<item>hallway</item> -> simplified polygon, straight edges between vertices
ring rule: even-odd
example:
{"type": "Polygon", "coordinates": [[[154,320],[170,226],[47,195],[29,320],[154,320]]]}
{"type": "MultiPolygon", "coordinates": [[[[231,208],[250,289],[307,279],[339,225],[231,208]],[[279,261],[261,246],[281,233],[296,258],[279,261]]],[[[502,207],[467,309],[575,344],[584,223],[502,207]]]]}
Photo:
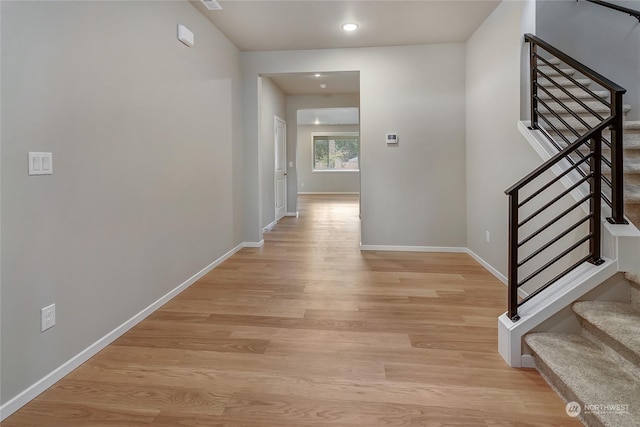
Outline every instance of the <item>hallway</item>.
{"type": "Polygon", "coordinates": [[[160,426],[164,427],[333,426],[577,426],[582,425],[565,414],[565,404],[534,370],[510,369],[497,353],[497,316],[505,310],[506,287],[466,254],[390,252],[359,252],[358,196],[299,196],[299,218],[285,218],[265,235],[265,246],[241,250],[71,374],[2,423],[3,427],[32,426],[160,426]]]}

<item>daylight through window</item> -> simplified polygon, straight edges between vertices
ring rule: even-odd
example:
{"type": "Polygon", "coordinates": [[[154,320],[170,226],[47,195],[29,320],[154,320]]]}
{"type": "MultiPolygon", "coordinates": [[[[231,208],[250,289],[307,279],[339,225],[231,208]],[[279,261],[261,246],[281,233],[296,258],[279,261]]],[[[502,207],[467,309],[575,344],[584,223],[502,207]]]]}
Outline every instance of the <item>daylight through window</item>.
{"type": "Polygon", "coordinates": [[[357,134],[351,135],[313,135],[313,171],[359,171],[359,138],[357,134]]]}

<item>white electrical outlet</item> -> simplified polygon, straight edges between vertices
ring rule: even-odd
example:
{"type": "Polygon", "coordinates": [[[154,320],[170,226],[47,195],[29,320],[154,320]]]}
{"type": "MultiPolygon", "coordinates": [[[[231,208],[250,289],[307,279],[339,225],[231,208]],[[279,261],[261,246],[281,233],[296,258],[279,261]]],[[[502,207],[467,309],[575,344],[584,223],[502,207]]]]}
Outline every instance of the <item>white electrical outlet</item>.
{"type": "Polygon", "coordinates": [[[55,325],[55,303],[41,309],[41,331],[43,332],[48,329],[55,325]]]}
{"type": "Polygon", "coordinates": [[[485,239],[487,243],[490,243],[491,242],[491,238],[490,233],[489,231],[485,231],[485,239]]]}

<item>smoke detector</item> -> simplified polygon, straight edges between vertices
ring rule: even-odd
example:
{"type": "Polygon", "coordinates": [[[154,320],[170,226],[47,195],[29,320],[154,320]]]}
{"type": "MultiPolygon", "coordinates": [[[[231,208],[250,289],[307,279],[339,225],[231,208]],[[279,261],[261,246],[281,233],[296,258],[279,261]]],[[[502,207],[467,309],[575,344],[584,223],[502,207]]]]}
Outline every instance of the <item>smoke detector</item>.
{"type": "Polygon", "coordinates": [[[222,10],[222,8],[219,3],[215,0],[200,0],[208,10],[222,10]]]}

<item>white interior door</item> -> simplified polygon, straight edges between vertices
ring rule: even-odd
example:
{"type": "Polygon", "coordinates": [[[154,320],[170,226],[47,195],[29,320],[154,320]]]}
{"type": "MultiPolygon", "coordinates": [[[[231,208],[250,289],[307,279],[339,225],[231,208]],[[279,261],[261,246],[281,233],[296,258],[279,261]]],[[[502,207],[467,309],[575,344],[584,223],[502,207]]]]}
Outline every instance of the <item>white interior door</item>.
{"type": "Polygon", "coordinates": [[[274,132],[275,144],[275,220],[277,221],[284,217],[286,213],[287,182],[286,163],[286,122],[276,116],[275,119],[274,132]]]}

